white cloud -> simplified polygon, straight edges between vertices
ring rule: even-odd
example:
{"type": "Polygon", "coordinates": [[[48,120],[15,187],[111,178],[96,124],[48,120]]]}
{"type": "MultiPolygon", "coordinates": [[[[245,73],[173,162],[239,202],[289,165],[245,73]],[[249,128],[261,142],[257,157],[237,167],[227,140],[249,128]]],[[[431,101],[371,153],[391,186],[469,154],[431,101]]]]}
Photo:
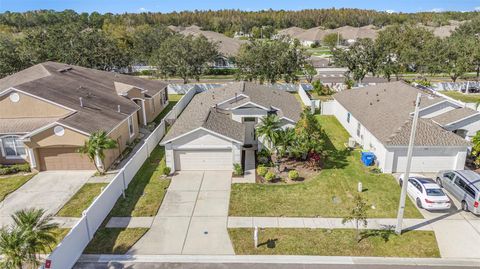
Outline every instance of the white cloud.
{"type": "Polygon", "coordinates": [[[140,12],[145,12],[148,10],[146,8],[142,7],[141,7],[137,10],[140,12]]]}
{"type": "Polygon", "coordinates": [[[480,11],[480,6],[478,6],[473,9],[476,11],[480,11]]]}
{"type": "Polygon", "coordinates": [[[389,9],[384,11],[389,14],[395,13],[395,10],[394,10],[389,9]]]}
{"type": "Polygon", "coordinates": [[[435,13],[442,12],[445,10],[443,8],[434,8],[429,11],[433,12],[437,12],[435,13]]]}

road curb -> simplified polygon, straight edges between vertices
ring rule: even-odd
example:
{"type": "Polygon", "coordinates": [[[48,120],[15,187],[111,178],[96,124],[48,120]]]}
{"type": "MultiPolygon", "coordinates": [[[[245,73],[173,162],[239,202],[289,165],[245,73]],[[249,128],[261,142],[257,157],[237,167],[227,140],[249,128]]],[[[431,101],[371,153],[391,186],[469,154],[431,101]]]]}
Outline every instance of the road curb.
{"type": "Polygon", "coordinates": [[[120,262],[128,263],[133,262],[152,263],[156,262],[169,263],[254,263],[277,264],[323,264],[352,265],[356,264],[363,265],[400,265],[423,266],[475,266],[480,267],[480,259],[462,259],[440,258],[406,258],[374,257],[360,257],[338,256],[294,256],[272,255],[100,255],[84,254],[79,258],[78,263],[97,263],[120,262]]]}

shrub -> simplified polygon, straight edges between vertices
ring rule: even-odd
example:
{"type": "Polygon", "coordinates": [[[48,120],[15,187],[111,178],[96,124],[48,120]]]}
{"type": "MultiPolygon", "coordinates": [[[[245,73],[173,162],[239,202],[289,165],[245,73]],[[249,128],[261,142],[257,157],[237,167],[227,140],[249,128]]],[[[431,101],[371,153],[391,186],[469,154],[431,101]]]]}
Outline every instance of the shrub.
{"type": "Polygon", "coordinates": [[[294,170],[290,170],[288,173],[288,177],[292,180],[294,180],[298,179],[299,175],[298,171],[294,170]]]}
{"type": "Polygon", "coordinates": [[[207,75],[232,75],[236,74],[237,70],[238,69],[230,68],[211,68],[207,71],[207,75]]]}
{"type": "Polygon", "coordinates": [[[235,163],[233,166],[233,170],[234,170],[233,172],[235,176],[239,176],[243,174],[243,170],[241,165],[239,163],[235,163]]]}
{"type": "Polygon", "coordinates": [[[257,154],[258,161],[262,164],[268,164],[270,160],[271,154],[268,149],[264,148],[263,147],[257,154]]]}
{"type": "Polygon", "coordinates": [[[273,181],[271,180],[275,179],[276,176],[273,172],[269,171],[265,174],[265,179],[268,181],[273,181]]]}
{"type": "Polygon", "coordinates": [[[24,163],[26,164],[5,165],[0,165],[0,175],[5,175],[12,174],[20,172],[30,172],[31,170],[31,169],[28,163],[24,163]]]}
{"type": "Polygon", "coordinates": [[[167,175],[166,176],[170,175],[171,171],[171,168],[167,166],[164,166],[162,171],[163,175],[167,175]]]}
{"type": "Polygon", "coordinates": [[[267,174],[268,170],[267,167],[262,166],[258,166],[260,167],[257,167],[257,171],[258,175],[259,175],[263,177],[267,174]]]}

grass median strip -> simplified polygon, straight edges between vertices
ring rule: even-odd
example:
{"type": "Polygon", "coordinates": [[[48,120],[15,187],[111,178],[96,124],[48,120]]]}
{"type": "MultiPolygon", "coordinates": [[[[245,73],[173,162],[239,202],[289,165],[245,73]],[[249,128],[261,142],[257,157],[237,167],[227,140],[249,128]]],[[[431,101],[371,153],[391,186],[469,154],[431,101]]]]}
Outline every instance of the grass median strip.
{"type": "Polygon", "coordinates": [[[294,229],[280,228],[262,229],[259,231],[258,248],[254,248],[253,235],[253,229],[243,228],[229,229],[229,233],[237,255],[309,255],[332,256],[364,256],[387,257],[440,257],[440,255],[434,232],[428,231],[410,231],[398,236],[391,231],[381,230],[367,230],[363,231],[361,240],[357,243],[355,236],[355,230],[351,229],[294,229]]]}
{"type": "Polygon", "coordinates": [[[148,228],[101,228],[96,232],[94,237],[84,251],[85,254],[124,254],[145,234],[148,230],[148,228]]]}
{"type": "MultiPolygon", "coordinates": [[[[350,210],[353,206],[353,198],[357,191],[357,182],[362,182],[364,190],[362,195],[372,207],[368,213],[368,218],[389,218],[396,217],[400,193],[400,189],[397,183],[390,174],[376,174],[371,172],[369,167],[365,167],[360,160],[360,150],[351,151],[346,150],[344,145],[348,140],[349,135],[333,116],[317,116],[318,120],[328,135],[327,148],[331,151],[323,169],[312,179],[302,183],[288,185],[284,184],[233,184],[232,188],[229,215],[234,216],[277,216],[300,217],[343,217],[348,216],[350,210]]],[[[411,218],[424,218],[408,198],[404,217],[411,218]]]]}
{"type": "Polygon", "coordinates": [[[24,184],[30,180],[35,174],[31,173],[33,174],[18,175],[6,176],[2,176],[0,179],[0,201],[3,201],[7,195],[13,192],[19,188],[24,184]]]}
{"type": "Polygon", "coordinates": [[[142,216],[147,217],[155,216],[163,200],[163,198],[170,183],[170,180],[166,178],[162,178],[162,171],[165,166],[165,151],[163,147],[157,146],[152,153],[139,170],[125,192],[126,196],[125,199],[121,196],[117,201],[114,207],[110,213],[110,216],[121,217],[130,217],[128,216],[138,217],[142,216]]]}
{"type": "Polygon", "coordinates": [[[450,97],[457,100],[467,103],[476,103],[480,102],[480,94],[466,94],[456,91],[443,91],[439,92],[450,97]]]}
{"type": "Polygon", "coordinates": [[[64,205],[56,215],[60,217],[81,217],[83,211],[87,209],[94,200],[101,192],[102,188],[107,186],[107,183],[88,183],[83,185],[81,189],[64,205]]]}

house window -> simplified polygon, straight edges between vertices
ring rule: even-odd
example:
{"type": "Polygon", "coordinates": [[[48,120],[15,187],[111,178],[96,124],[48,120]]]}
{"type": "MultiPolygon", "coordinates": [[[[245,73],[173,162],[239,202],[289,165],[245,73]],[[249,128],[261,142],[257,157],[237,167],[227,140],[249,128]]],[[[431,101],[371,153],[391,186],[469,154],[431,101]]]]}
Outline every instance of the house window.
{"type": "Polygon", "coordinates": [[[1,137],[2,152],[5,157],[10,158],[20,158],[26,155],[26,152],[25,147],[22,141],[16,136],[7,136],[2,138],[1,137]]]}
{"type": "Polygon", "coordinates": [[[245,122],[255,122],[256,120],[256,118],[254,117],[244,117],[243,120],[245,122]]]}
{"type": "Polygon", "coordinates": [[[360,137],[361,128],[361,124],[359,123],[357,123],[357,132],[356,132],[358,137],[360,137]]]}
{"type": "Polygon", "coordinates": [[[128,119],[128,123],[129,133],[130,137],[134,136],[135,132],[133,123],[133,119],[131,115],[128,119]]]}
{"type": "Polygon", "coordinates": [[[347,113],[347,122],[350,123],[350,113],[347,113]]]}

